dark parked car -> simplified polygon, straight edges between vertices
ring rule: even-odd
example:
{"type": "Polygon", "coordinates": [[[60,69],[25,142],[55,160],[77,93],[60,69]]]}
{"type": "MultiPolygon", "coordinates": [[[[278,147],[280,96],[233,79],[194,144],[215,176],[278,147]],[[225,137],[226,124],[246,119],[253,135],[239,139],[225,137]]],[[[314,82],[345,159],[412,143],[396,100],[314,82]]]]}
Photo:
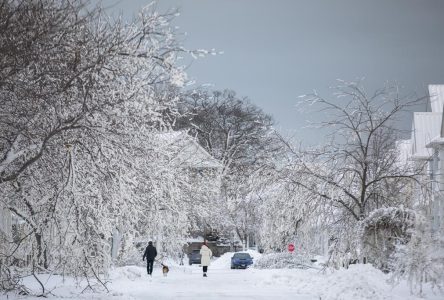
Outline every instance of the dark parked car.
{"type": "Polygon", "coordinates": [[[200,250],[192,250],[192,251],[189,255],[189,265],[196,264],[201,264],[201,257],[200,250]]]}
{"type": "Polygon", "coordinates": [[[231,269],[240,268],[246,268],[250,265],[253,264],[253,257],[252,257],[247,253],[236,253],[232,256],[231,261],[231,269]]]}

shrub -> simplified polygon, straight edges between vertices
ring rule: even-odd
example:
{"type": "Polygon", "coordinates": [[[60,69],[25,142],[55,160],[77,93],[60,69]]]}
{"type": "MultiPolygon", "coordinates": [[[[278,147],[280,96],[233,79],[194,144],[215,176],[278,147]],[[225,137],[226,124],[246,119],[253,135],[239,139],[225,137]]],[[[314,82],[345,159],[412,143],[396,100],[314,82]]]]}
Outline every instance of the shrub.
{"type": "Polygon", "coordinates": [[[312,266],[310,259],[301,255],[298,255],[290,253],[283,252],[281,253],[275,253],[265,254],[255,262],[255,267],[261,269],[283,269],[285,268],[292,269],[296,268],[303,269],[311,268],[312,266]]]}

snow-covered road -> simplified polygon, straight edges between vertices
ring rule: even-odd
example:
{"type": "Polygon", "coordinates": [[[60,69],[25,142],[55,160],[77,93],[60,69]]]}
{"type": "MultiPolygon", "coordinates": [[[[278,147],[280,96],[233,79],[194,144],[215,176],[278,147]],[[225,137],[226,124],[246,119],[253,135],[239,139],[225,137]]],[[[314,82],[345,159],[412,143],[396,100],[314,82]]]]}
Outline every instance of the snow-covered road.
{"type": "Polygon", "coordinates": [[[119,285],[112,285],[112,294],[127,299],[195,299],[263,299],[320,299],[310,295],[298,294],[295,289],[288,286],[271,286],[265,283],[266,272],[251,269],[243,270],[217,269],[209,269],[209,275],[206,279],[202,275],[202,270],[196,266],[196,267],[180,269],[173,269],[167,277],[163,277],[159,270],[150,278],[144,274],[139,277],[130,279],[125,282],[118,280],[119,285]]]}

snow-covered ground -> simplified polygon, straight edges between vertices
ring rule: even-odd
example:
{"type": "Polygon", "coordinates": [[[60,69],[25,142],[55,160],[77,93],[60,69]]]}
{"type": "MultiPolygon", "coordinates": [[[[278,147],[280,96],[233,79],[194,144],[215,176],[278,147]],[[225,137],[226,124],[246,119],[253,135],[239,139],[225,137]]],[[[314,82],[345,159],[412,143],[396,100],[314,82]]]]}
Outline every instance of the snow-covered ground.
{"type": "MultiPolygon", "coordinates": [[[[79,294],[82,288],[76,286],[72,280],[66,279],[64,283],[61,277],[52,276],[48,285],[52,290],[52,299],[146,299],[246,299],[321,299],[326,300],[341,299],[345,300],[374,299],[391,299],[396,300],[407,299],[444,299],[444,294],[434,294],[430,289],[426,289],[426,295],[422,298],[410,294],[408,286],[404,283],[393,288],[386,282],[387,276],[369,265],[353,265],[347,270],[341,270],[326,274],[313,269],[309,270],[292,269],[274,270],[260,270],[252,268],[245,270],[230,270],[230,254],[225,254],[210,266],[207,278],[202,277],[202,269],[198,266],[172,266],[170,272],[167,277],[163,277],[160,269],[156,269],[152,277],[147,277],[145,267],[131,266],[117,268],[112,271],[109,285],[110,293],[93,293],[89,291],[79,294]]],[[[10,294],[8,299],[41,299],[28,296],[18,296],[10,294]]],[[[26,282],[30,288],[37,289],[38,285],[30,279],[26,282]]],[[[0,299],[6,299],[6,295],[1,295],[0,299]]]]}

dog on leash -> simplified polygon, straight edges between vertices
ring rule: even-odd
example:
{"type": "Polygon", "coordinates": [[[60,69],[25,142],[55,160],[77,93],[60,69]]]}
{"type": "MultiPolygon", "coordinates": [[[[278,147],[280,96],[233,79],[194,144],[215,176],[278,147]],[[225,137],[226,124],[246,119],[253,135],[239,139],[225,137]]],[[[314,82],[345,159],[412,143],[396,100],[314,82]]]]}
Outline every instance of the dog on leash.
{"type": "Polygon", "coordinates": [[[161,264],[162,266],[162,270],[164,277],[166,277],[169,271],[169,270],[168,266],[167,266],[163,264],[161,264]]]}

